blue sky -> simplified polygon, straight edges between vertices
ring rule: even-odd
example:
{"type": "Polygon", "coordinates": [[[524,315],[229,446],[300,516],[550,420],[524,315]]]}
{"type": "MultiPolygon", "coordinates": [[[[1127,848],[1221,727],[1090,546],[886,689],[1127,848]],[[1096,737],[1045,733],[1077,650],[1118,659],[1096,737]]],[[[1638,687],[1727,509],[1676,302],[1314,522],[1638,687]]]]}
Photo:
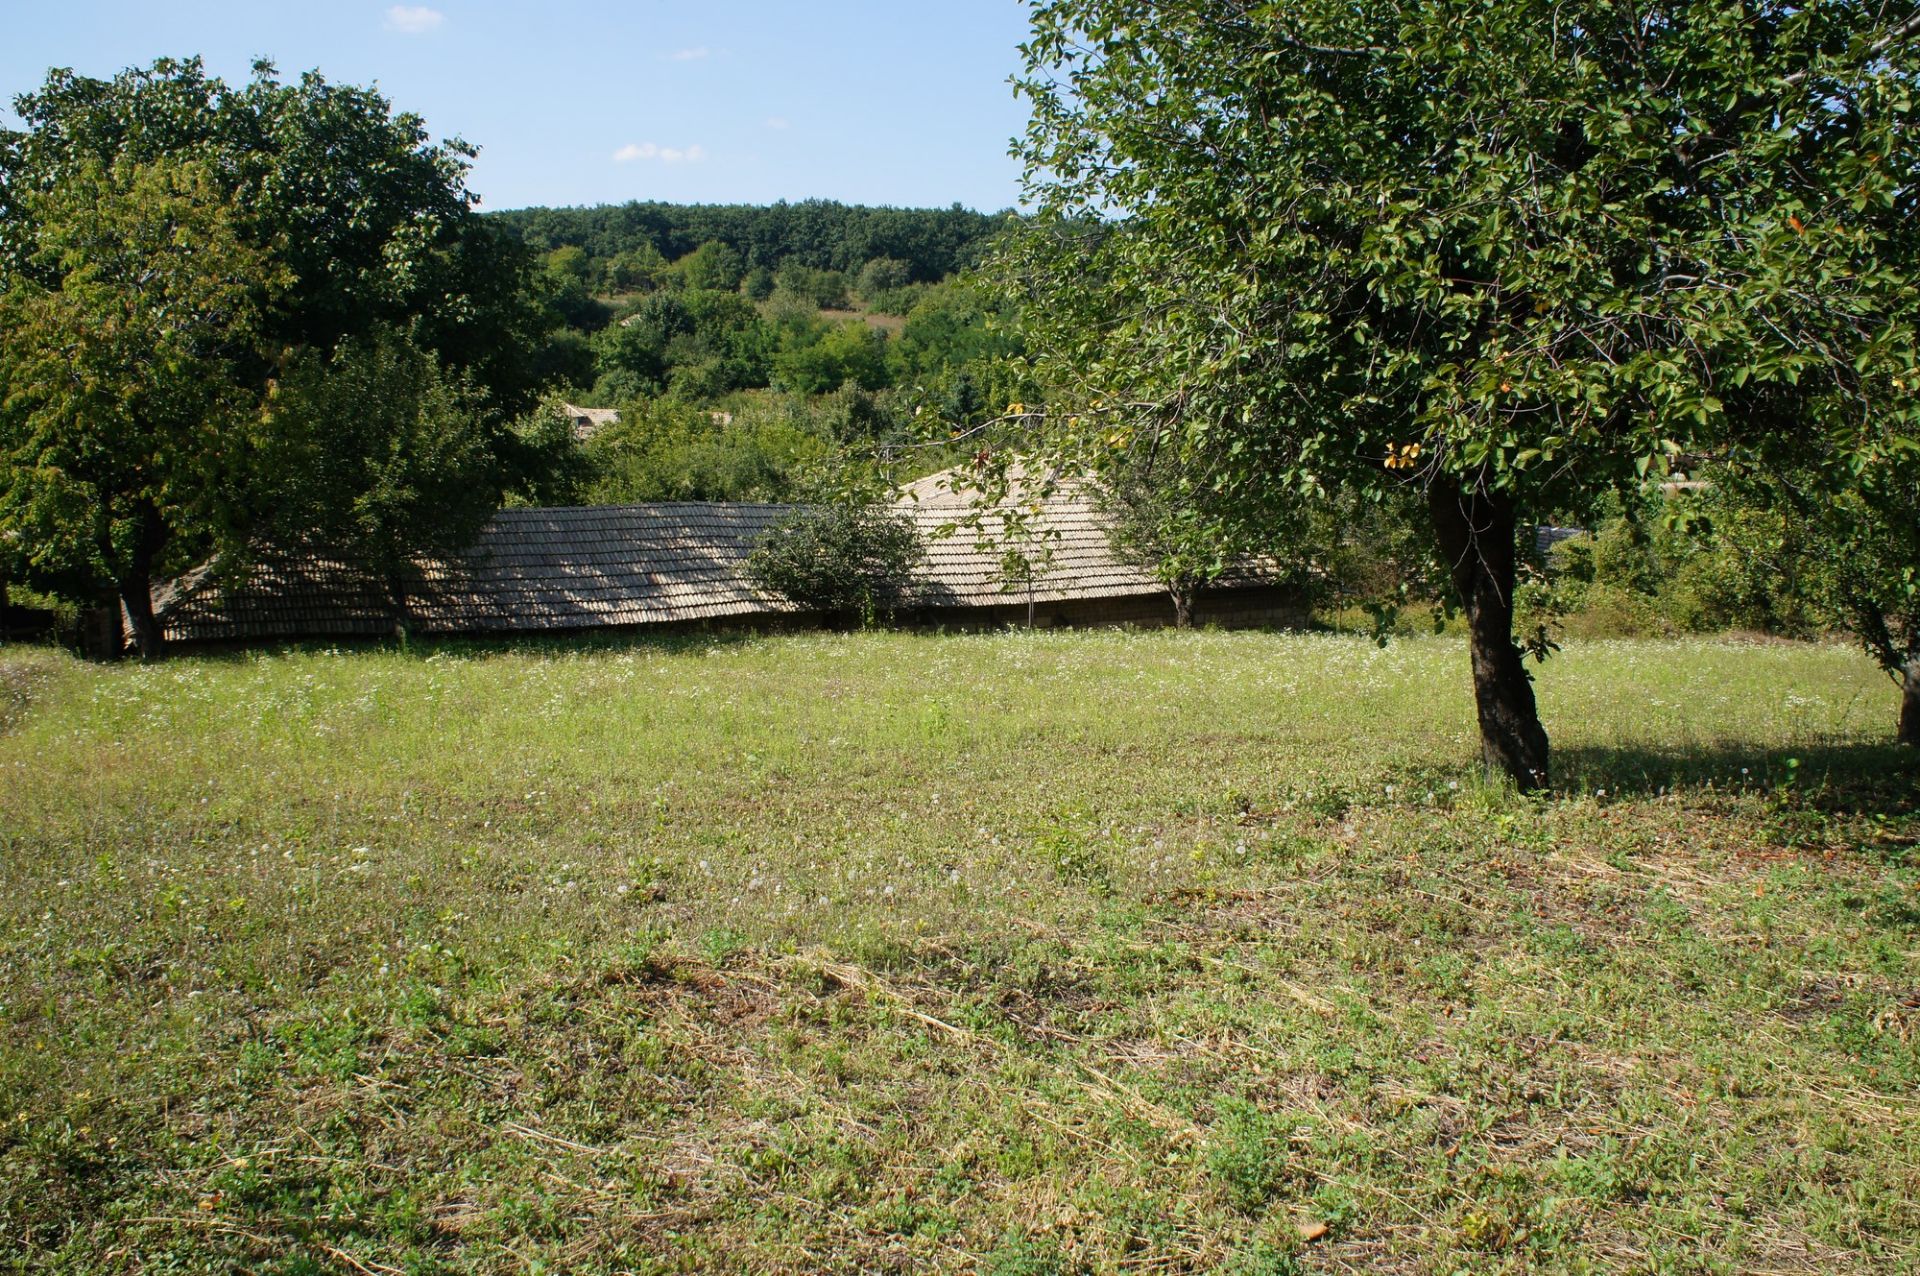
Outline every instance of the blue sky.
{"type": "Polygon", "coordinates": [[[470,182],[489,208],[659,199],[680,202],[763,202],[820,197],[859,203],[999,209],[1017,203],[1019,170],[1006,148],[1026,117],[1008,84],[1026,28],[1024,0],[632,0],[622,3],[563,0],[537,5],[428,0],[415,3],[129,0],[103,3],[0,0],[0,99],[7,106],[57,65],[100,77],[166,55],[202,54],[215,74],[242,80],[254,56],[268,56],[287,77],[315,67],[335,81],[378,85],[397,107],[422,114],[435,137],[458,135],[482,148],[470,182]]]}

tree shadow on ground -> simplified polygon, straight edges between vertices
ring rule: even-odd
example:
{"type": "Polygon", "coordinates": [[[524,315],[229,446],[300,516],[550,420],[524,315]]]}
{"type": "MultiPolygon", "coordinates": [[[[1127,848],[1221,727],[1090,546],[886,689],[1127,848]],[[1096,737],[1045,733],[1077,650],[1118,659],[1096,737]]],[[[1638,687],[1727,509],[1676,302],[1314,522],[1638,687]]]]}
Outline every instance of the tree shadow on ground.
{"type": "Polygon", "coordinates": [[[415,637],[403,645],[392,641],[386,646],[420,658],[442,655],[452,658],[474,659],[513,654],[563,657],[567,656],[634,651],[655,654],[694,654],[747,646],[759,642],[777,629],[737,626],[660,632],[605,630],[570,633],[545,633],[415,637]]]}
{"type": "Polygon", "coordinates": [[[1799,803],[1836,814],[1912,814],[1920,811],[1920,750],[1891,743],[1830,743],[1791,747],[1732,741],[1706,746],[1621,745],[1617,746],[1567,746],[1555,750],[1556,787],[1571,794],[1604,790],[1611,796],[1652,796],[1665,792],[1710,789],[1739,793],[1793,793],[1799,803]]]}
{"type": "Polygon", "coordinates": [[[285,641],[215,642],[170,645],[164,659],[235,665],[262,658],[347,652],[381,652],[423,659],[439,656],[455,659],[481,659],[512,654],[554,656],[631,651],[659,654],[691,654],[746,646],[768,637],[771,628],[717,627],[711,629],[649,630],[594,630],[554,633],[507,633],[465,636],[415,635],[404,640],[391,636],[349,636],[285,641]]]}

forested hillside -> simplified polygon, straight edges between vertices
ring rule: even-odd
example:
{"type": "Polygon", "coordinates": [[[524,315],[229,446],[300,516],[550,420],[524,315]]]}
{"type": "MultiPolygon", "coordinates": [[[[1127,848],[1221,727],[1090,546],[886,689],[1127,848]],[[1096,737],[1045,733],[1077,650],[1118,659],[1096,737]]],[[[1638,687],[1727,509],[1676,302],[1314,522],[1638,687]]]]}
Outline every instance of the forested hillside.
{"type": "Polygon", "coordinates": [[[966,210],[874,208],[810,201],[761,207],[641,203],[591,208],[518,210],[491,215],[532,255],[534,294],[546,317],[541,371],[554,395],[576,403],[620,410],[621,420],[588,439],[571,482],[549,489],[547,499],[610,502],[670,499],[784,499],[798,495],[827,468],[844,472],[850,454],[884,452],[895,477],[939,466],[946,457],[920,444],[977,423],[1029,393],[1021,371],[1017,317],[1004,300],[978,285],[969,274],[1016,216],[966,210]]]}
{"type": "Polygon", "coordinates": [[[933,282],[976,262],[981,248],[1012,218],[1012,213],[982,214],[956,204],[944,210],[851,206],[834,201],[810,200],[768,205],[680,205],[651,201],[582,208],[525,208],[491,214],[527,244],[541,252],[577,246],[598,262],[611,263],[625,254],[655,252],[676,260],[708,242],[722,243],[741,255],[747,266],[773,269],[790,260],[815,269],[855,272],[872,259],[892,259],[908,264],[913,282],[933,282]]]}

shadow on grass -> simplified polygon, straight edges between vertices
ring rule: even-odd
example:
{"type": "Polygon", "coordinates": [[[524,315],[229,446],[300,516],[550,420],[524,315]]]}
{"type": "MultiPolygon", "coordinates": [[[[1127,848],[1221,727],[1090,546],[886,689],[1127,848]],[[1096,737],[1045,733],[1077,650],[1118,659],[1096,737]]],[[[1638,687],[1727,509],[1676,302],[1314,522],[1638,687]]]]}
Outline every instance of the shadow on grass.
{"type": "Polygon", "coordinates": [[[666,654],[691,654],[746,646],[767,638],[774,630],[746,628],[717,628],[709,630],[688,628],[683,630],[550,632],[472,636],[418,636],[403,640],[391,637],[349,636],[270,643],[262,641],[182,644],[170,647],[163,658],[221,664],[238,664],[262,658],[349,652],[382,653],[424,660],[438,655],[459,659],[479,659],[507,655],[532,655],[553,657],[632,650],[666,654]]]}
{"type": "Polygon", "coordinates": [[[1713,789],[1752,792],[1796,792],[1801,803],[1838,814],[1909,814],[1920,810],[1920,750],[1891,743],[1818,744],[1792,748],[1730,742],[1704,747],[1642,745],[1561,747],[1554,754],[1557,787],[1566,792],[1590,792],[1604,788],[1609,794],[1648,796],[1664,791],[1713,789]]]}

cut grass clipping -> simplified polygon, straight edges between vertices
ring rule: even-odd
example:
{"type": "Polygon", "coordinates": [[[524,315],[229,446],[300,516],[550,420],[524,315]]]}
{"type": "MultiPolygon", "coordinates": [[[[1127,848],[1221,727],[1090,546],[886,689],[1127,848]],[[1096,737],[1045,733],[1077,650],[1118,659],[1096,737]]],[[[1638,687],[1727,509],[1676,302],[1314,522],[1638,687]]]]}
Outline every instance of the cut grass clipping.
{"type": "Polygon", "coordinates": [[[1837,648],[1696,643],[1576,643],[1539,673],[1563,792],[1528,801],[1477,784],[1465,655],[1458,642],[1209,634],[877,635],[209,656],[107,668],[14,647],[0,659],[0,1263],[35,1272],[259,1272],[1896,1272],[1920,1266],[1920,878],[1914,760],[1888,745],[1892,689],[1863,659],[1837,648]]]}

